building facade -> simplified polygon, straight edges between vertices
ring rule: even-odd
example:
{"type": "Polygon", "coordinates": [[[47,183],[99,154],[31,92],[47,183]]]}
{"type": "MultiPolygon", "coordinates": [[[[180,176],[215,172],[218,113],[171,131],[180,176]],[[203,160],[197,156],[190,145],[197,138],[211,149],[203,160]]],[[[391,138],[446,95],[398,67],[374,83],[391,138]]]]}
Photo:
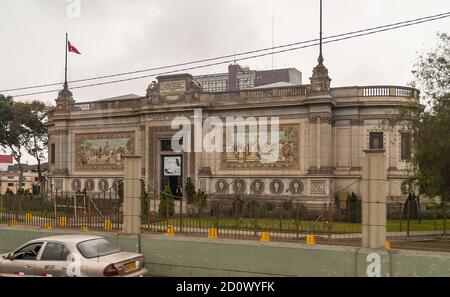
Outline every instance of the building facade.
{"type": "MultiPolygon", "coordinates": [[[[8,190],[16,194],[21,185],[19,183],[20,175],[19,171],[10,170],[8,171],[4,171],[0,172],[0,194],[5,194],[8,190]]],[[[34,185],[38,184],[39,180],[37,172],[28,171],[24,171],[23,176],[22,184],[21,186],[23,190],[28,191],[32,194],[32,189],[34,185]]]]}
{"type": "Polygon", "coordinates": [[[293,85],[302,85],[302,76],[301,72],[294,68],[277,69],[264,71],[252,70],[248,67],[242,67],[237,64],[232,64],[228,66],[228,73],[220,73],[194,76],[194,78],[201,86],[204,92],[221,92],[242,90],[254,88],[281,82],[287,83],[293,85]]]}
{"type": "Polygon", "coordinates": [[[0,155],[0,172],[3,171],[7,171],[9,166],[13,164],[13,157],[10,155],[0,155]]]}
{"type": "Polygon", "coordinates": [[[151,198],[158,199],[161,189],[167,184],[173,189],[185,186],[188,177],[210,197],[220,197],[225,199],[274,197],[287,199],[296,198],[319,202],[334,201],[338,192],[361,193],[360,184],[364,155],[367,150],[382,150],[386,158],[388,202],[403,199],[402,186],[409,173],[407,142],[402,137],[407,132],[402,124],[389,121],[398,112],[397,108],[420,96],[417,89],[395,86],[369,86],[331,87],[327,69],[320,60],[314,69],[309,84],[275,88],[212,93],[204,91],[199,83],[189,74],[161,76],[149,85],[146,96],[76,103],[66,86],[59,94],[56,109],[49,119],[49,182],[53,189],[72,192],[84,189],[91,193],[109,190],[123,177],[124,155],[138,155],[142,157],[142,177],[151,198]],[[277,149],[279,153],[269,161],[263,159],[267,150],[257,145],[255,150],[249,136],[244,136],[241,150],[238,144],[226,149],[228,131],[234,137],[239,134],[234,127],[227,127],[217,134],[214,143],[223,138],[225,151],[195,151],[196,140],[211,137],[212,125],[206,124],[211,118],[225,122],[228,117],[240,117],[244,119],[278,119],[278,145],[269,149],[277,149]],[[180,121],[193,127],[190,134],[183,134],[183,145],[191,149],[180,152],[174,150],[172,139],[181,129],[180,121]]]}

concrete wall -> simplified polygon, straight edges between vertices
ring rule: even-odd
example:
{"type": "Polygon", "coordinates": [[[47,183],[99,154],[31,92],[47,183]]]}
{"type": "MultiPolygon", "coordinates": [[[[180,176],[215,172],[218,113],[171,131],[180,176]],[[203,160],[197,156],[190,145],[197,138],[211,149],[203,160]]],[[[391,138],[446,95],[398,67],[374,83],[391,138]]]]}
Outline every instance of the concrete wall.
{"type": "MultiPolygon", "coordinates": [[[[125,250],[144,253],[149,270],[151,275],[160,276],[367,276],[367,270],[373,271],[367,259],[368,255],[375,253],[379,256],[381,267],[380,276],[450,276],[450,253],[393,250],[389,251],[364,249],[352,247],[330,246],[317,245],[311,246],[295,243],[262,243],[255,241],[221,240],[210,240],[201,238],[171,237],[153,235],[131,236],[112,233],[91,232],[89,233],[103,236],[125,250]]],[[[4,227],[0,227],[0,252],[6,252],[13,249],[29,240],[49,235],[80,233],[66,230],[48,230],[28,228],[24,229],[4,227]]]]}

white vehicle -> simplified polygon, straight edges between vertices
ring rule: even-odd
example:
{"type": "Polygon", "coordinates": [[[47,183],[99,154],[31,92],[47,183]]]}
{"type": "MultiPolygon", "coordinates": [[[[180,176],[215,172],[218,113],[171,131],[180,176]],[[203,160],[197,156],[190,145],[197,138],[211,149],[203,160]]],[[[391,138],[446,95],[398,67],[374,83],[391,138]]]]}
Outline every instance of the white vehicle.
{"type": "Polygon", "coordinates": [[[60,235],[41,238],[30,241],[26,243],[9,253],[0,255],[0,276],[49,277],[61,277],[68,276],[85,277],[89,276],[100,277],[109,277],[116,276],[131,277],[144,276],[148,273],[145,264],[145,260],[142,254],[123,251],[112,244],[103,237],[87,235],[60,235]]]}

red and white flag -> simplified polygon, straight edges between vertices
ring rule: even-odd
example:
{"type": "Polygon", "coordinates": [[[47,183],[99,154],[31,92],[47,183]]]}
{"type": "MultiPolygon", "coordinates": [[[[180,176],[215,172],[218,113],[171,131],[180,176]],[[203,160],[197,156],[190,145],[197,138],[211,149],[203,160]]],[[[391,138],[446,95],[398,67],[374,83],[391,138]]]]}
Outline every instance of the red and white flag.
{"type": "Polygon", "coordinates": [[[81,54],[76,47],[71,44],[69,40],[68,43],[68,48],[69,52],[72,52],[78,54],[82,55],[81,54]]]}

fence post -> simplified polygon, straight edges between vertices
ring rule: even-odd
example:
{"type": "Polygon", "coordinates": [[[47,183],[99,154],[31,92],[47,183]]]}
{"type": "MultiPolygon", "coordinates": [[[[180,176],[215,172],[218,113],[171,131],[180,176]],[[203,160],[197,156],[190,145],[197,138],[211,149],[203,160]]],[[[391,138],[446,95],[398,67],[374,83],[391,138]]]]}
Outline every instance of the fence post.
{"type": "Polygon", "coordinates": [[[180,224],[179,222],[180,228],[179,226],[180,230],[180,233],[183,232],[183,194],[181,194],[180,199],[180,224]]]}
{"type": "Polygon", "coordinates": [[[401,232],[403,231],[402,228],[403,230],[402,225],[402,210],[401,203],[398,202],[399,219],[399,223],[400,231],[401,232]]]}
{"type": "Polygon", "coordinates": [[[410,200],[407,200],[407,237],[409,237],[410,233],[410,208],[411,204],[410,200]]]}
{"type": "Polygon", "coordinates": [[[386,239],[386,223],[387,219],[386,208],[386,185],[384,184],[386,179],[386,174],[384,150],[364,150],[363,170],[362,175],[363,180],[362,185],[362,247],[367,248],[372,248],[377,249],[385,247],[386,239]]]}
{"type": "Polygon", "coordinates": [[[216,215],[216,227],[215,225],[217,232],[218,234],[219,232],[219,225],[220,217],[221,205],[219,200],[217,204],[216,215]]]}
{"type": "Polygon", "coordinates": [[[444,201],[444,205],[443,224],[444,222],[443,231],[443,235],[446,236],[447,232],[447,196],[444,201]]]}
{"type": "Polygon", "coordinates": [[[300,238],[299,237],[299,212],[298,203],[299,203],[297,200],[296,205],[296,239],[300,238]]]}
{"type": "Polygon", "coordinates": [[[124,180],[123,223],[123,232],[129,234],[136,234],[140,233],[141,227],[141,160],[141,156],[125,156],[124,180]]]}
{"type": "Polygon", "coordinates": [[[438,230],[437,229],[436,214],[436,205],[437,204],[433,203],[433,215],[434,227],[434,231],[438,230]]]}

